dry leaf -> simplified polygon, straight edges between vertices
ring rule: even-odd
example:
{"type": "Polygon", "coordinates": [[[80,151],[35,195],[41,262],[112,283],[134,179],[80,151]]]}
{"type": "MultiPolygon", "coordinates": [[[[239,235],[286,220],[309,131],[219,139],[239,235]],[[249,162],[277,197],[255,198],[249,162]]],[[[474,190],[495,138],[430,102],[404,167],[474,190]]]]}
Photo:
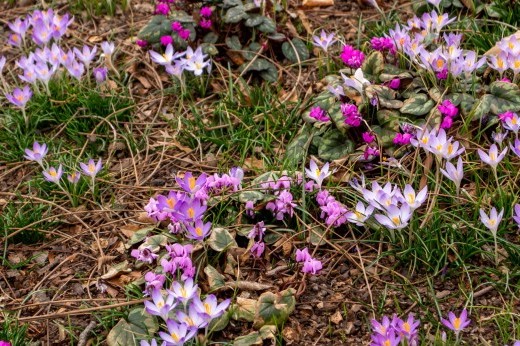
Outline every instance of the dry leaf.
{"type": "Polygon", "coordinates": [[[334,0],[303,0],[303,4],[301,4],[305,7],[322,7],[333,6],[334,4],[334,0]]]}
{"type": "Polygon", "coordinates": [[[339,323],[343,321],[343,317],[340,311],[338,310],[330,317],[330,321],[335,324],[338,325],[339,323]]]}

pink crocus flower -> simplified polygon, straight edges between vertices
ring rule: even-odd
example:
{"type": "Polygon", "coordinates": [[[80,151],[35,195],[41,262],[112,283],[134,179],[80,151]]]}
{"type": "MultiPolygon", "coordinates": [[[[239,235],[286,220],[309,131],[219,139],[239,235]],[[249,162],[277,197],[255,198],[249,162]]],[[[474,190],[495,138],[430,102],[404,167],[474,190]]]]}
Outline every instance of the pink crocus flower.
{"type": "Polygon", "coordinates": [[[501,221],[503,216],[504,210],[502,209],[500,213],[497,213],[497,208],[493,207],[490,212],[489,217],[482,208],[479,210],[481,222],[490,230],[494,237],[496,237],[498,227],[501,221]]]}
{"type": "Polygon", "coordinates": [[[25,109],[25,106],[32,96],[32,92],[30,88],[26,85],[23,89],[15,88],[12,93],[13,94],[6,93],[5,96],[8,100],[10,102],[17,107],[22,108],[20,109],[25,109]]]}
{"type": "Polygon", "coordinates": [[[227,299],[218,304],[216,296],[211,294],[212,295],[208,295],[204,301],[201,301],[199,297],[197,296],[194,297],[193,302],[194,308],[196,311],[207,319],[213,319],[219,317],[223,314],[230,304],[231,300],[227,299]]]}
{"type": "Polygon", "coordinates": [[[456,187],[457,194],[457,196],[460,189],[460,187],[463,177],[463,164],[462,159],[459,155],[456,168],[451,162],[447,161],[446,164],[446,168],[445,170],[441,168],[440,170],[443,175],[452,181],[453,181],[456,187]]]}
{"type": "Polygon", "coordinates": [[[194,297],[198,292],[198,285],[194,283],[193,278],[189,278],[182,283],[178,281],[173,282],[171,289],[169,293],[173,295],[177,299],[184,303],[188,301],[194,297]]]}
{"type": "Polygon", "coordinates": [[[40,145],[36,140],[33,144],[33,149],[31,150],[27,148],[26,150],[25,148],[25,153],[24,158],[31,161],[35,161],[39,163],[41,166],[43,158],[47,155],[48,150],[47,146],[44,142],[40,145]]]}
{"type": "Polygon", "coordinates": [[[61,164],[60,164],[57,170],[55,167],[51,167],[43,172],[44,177],[46,181],[52,182],[58,184],[61,178],[63,173],[63,169],[61,164]]]}

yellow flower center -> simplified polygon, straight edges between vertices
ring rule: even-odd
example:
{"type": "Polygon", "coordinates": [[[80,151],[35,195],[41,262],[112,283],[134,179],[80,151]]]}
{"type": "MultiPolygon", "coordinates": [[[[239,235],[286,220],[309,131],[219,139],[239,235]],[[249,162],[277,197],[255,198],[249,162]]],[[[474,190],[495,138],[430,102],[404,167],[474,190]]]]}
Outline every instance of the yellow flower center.
{"type": "Polygon", "coordinates": [[[414,204],[415,202],[415,195],[411,193],[407,195],[407,200],[408,204],[414,204]]]}
{"type": "Polygon", "coordinates": [[[496,161],[497,158],[495,153],[490,153],[490,155],[489,155],[491,160],[494,161],[496,161]]]}
{"type": "Polygon", "coordinates": [[[51,177],[56,177],[57,176],[57,172],[54,170],[50,170],[49,173],[49,175],[53,176],[51,177]]]}
{"type": "Polygon", "coordinates": [[[402,328],[408,333],[410,332],[411,328],[410,324],[407,322],[403,323],[403,324],[402,328]]]}
{"type": "Polygon", "coordinates": [[[447,150],[448,154],[452,154],[453,150],[453,145],[451,144],[449,144],[447,150]]]}
{"type": "Polygon", "coordinates": [[[194,189],[194,188],[196,185],[196,181],[194,177],[190,177],[188,180],[190,189],[194,189]]]}
{"type": "Polygon", "coordinates": [[[205,312],[209,315],[211,314],[212,308],[210,304],[206,303],[204,303],[205,312]]]}
{"type": "Polygon", "coordinates": [[[191,218],[193,218],[195,214],[195,212],[193,208],[189,208],[188,211],[188,216],[191,218]]]}
{"type": "Polygon", "coordinates": [[[321,174],[321,171],[318,167],[315,171],[315,175],[318,176],[322,175],[321,174]]]}
{"type": "Polygon", "coordinates": [[[384,341],[383,345],[386,346],[391,346],[391,341],[387,339],[387,340],[384,341]]]}
{"type": "Polygon", "coordinates": [[[202,232],[203,233],[201,228],[200,227],[196,227],[195,230],[195,231],[198,236],[202,236],[202,232]]]}
{"type": "Polygon", "coordinates": [[[96,168],[94,164],[92,163],[91,162],[88,166],[89,173],[90,172],[94,173],[92,172],[94,172],[96,168]]]}
{"type": "Polygon", "coordinates": [[[164,307],[165,303],[162,301],[159,302],[155,305],[160,309],[162,309],[164,307]]]}
{"type": "Polygon", "coordinates": [[[493,227],[494,225],[495,227],[496,221],[495,219],[494,219],[490,219],[489,221],[489,225],[493,227]]]}
{"type": "Polygon", "coordinates": [[[455,318],[455,319],[453,323],[453,326],[455,330],[460,330],[461,322],[460,318],[459,317],[455,318]]]}
{"type": "Polygon", "coordinates": [[[167,198],[166,202],[168,206],[172,209],[175,207],[176,203],[176,201],[172,198],[168,199],[167,198]]]}
{"type": "Polygon", "coordinates": [[[176,333],[173,332],[169,335],[171,335],[172,339],[174,339],[175,342],[177,342],[181,339],[180,338],[176,333]]]}
{"type": "Polygon", "coordinates": [[[391,220],[394,224],[396,226],[400,225],[400,218],[397,216],[395,216],[391,218],[391,220]]]}

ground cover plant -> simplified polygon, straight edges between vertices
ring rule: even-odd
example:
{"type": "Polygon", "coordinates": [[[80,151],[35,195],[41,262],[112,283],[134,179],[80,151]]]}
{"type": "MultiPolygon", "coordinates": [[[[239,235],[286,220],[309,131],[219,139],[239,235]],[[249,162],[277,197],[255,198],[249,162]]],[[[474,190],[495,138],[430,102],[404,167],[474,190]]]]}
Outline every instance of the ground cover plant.
{"type": "Polygon", "coordinates": [[[55,344],[102,345],[355,345],[519,345],[520,200],[518,195],[520,158],[520,39],[514,31],[519,4],[502,1],[429,1],[328,5],[305,0],[305,6],[285,1],[177,1],[105,2],[101,1],[4,4],[0,40],[0,228],[2,265],[0,269],[0,345],[55,344]]]}

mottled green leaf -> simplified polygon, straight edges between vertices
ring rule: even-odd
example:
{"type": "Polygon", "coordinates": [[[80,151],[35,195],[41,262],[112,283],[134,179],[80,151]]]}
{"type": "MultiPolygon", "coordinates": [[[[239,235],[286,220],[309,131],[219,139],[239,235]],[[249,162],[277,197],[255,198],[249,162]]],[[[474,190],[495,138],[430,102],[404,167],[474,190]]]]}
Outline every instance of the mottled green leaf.
{"type": "Polygon", "coordinates": [[[430,112],[430,110],[435,106],[435,102],[429,98],[426,94],[417,94],[412,97],[404,101],[403,105],[400,109],[400,113],[407,114],[418,116],[424,115],[430,112]]]}
{"type": "Polygon", "coordinates": [[[288,144],[285,155],[285,159],[289,164],[294,166],[298,164],[305,158],[307,153],[307,149],[306,145],[310,138],[309,136],[313,137],[308,130],[303,130],[302,133],[297,136],[288,144]]]}
{"type": "Polygon", "coordinates": [[[261,24],[263,21],[265,17],[261,15],[257,14],[252,14],[254,15],[250,15],[250,17],[245,21],[245,25],[249,27],[255,27],[261,24]]]}
{"type": "Polygon", "coordinates": [[[331,129],[323,135],[318,148],[318,156],[323,159],[327,161],[337,160],[346,156],[350,154],[354,151],[354,143],[351,141],[337,129],[331,129]]]}
{"type": "Polygon", "coordinates": [[[151,20],[140,30],[137,36],[139,39],[144,40],[152,44],[159,43],[162,36],[168,36],[172,34],[171,23],[167,16],[158,15],[157,16],[153,16],[151,20]]]}
{"type": "Polygon", "coordinates": [[[148,338],[149,335],[153,335],[158,329],[158,323],[155,316],[145,313],[143,308],[136,308],[129,313],[128,320],[122,319],[112,328],[107,336],[106,341],[107,345],[112,346],[118,346],[137,345],[139,340],[148,338]]]}
{"type": "Polygon", "coordinates": [[[248,346],[259,345],[263,345],[263,341],[259,333],[255,331],[245,335],[237,337],[233,342],[233,346],[248,346]]]}
{"type": "Polygon", "coordinates": [[[224,0],[223,3],[223,7],[226,8],[238,6],[243,4],[241,0],[224,0]]]}
{"type": "Polygon", "coordinates": [[[224,22],[227,23],[237,23],[244,19],[248,18],[249,16],[246,12],[244,6],[242,5],[237,5],[239,6],[232,7],[228,9],[224,17],[224,22]]]}
{"type": "Polygon", "coordinates": [[[242,190],[239,195],[239,201],[242,203],[246,203],[247,201],[251,201],[255,204],[258,202],[262,201],[265,197],[265,196],[261,191],[255,190],[242,190]]]}
{"type": "Polygon", "coordinates": [[[144,330],[146,330],[148,334],[152,335],[157,332],[159,328],[159,324],[156,317],[147,313],[144,308],[134,308],[129,312],[128,317],[128,322],[137,326],[144,330]]]}
{"type": "Polygon", "coordinates": [[[237,244],[234,238],[228,230],[225,228],[216,227],[218,228],[213,228],[208,241],[208,245],[214,250],[220,252],[224,251],[231,247],[237,247],[237,244]]]}
{"type": "Polygon", "coordinates": [[[285,34],[276,32],[266,37],[269,38],[271,40],[279,42],[281,42],[285,40],[287,38],[285,34]]]}
{"type": "Polygon", "coordinates": [[[475,101],[474,105],[470,113],[473,117],[473,119],[479,120],[490,112],[492,102],[494,102],[495,98],[493,95],[487,94],[480,98],[481,99],[475,101]]]}
{"type": "Polygon", "coordinates": [[[242,44],[241,44],[239,39],[238,36],[234,35],[232,36],[226,37],[225,42],[228,47],[233,50],[241,50],[242,48],[242,44]]]}
{"type": "Polygon", "coordinates": [[[256,28],[260,31],[267,34],[272,34],[276,32],[276,26],[275,22],[271,19],[267,17],[264,17],[262,23],[256,28]]]}
{"type": "Polygon", "coordinates": [[[131,247],[131,246],[144,240],[149,233],[155,229],[155,226],[149,226],[138,230],[134,233],[133,234],[128,243],[127,248],[131,247]]]}
{"type": "Polygon", "coordinates": [[[374,98],[378,100],[378,106],[381,108],[385,108],[398,109],[403,106],[403,102],[395,99],[397,94],[395,91],[385,86],[379,85],[368,85],[365,89],[368,98],[370,99],[374,98]]]}
{"type": "Polygon", "coordinates": [[[382,53],[378,51],[374,51],[366,57],[361,68],[364,74],[369,76],[378,77],[383,71],[385,66],[384,62],[384,58],[382,53]]]}
{"type": "Polygon", "coordinates": [[[388,147],[393,146],[393,139],[395,136],[395,131],[385,128],[383,128],[379,126],[372,126],[372,130],[377,136],[379,141],[383,147],[388,147]]]}
{"type": "Polygon", "coordinates": [[[323,228],[318,226],[313,226],[315,227],[309,227],[309,235],[308,240],[311,244],[316,246],[325,244],[327,240],[327,237],[323,235],[325,235],[325,231],[323,228]]]}
{"type": "Polygon", "coordinates": [[[249,299],[240,297],[237,297],[236,303],[232,305],[231,309],[232,313],[231,319],[249,322],[253,322],[254,318],[256,314],[257,301],[253,299],[249,299]]]}
{"type": "Polygon", "coordinates": [[[242,51],[242,54],[246,60],[253,60],[257,55],[261,49],[261,45],[260,44],[256,42],[252,42],[249,46],[242,51]]]}
{"type": "Polygon", "coordinates": [[[377,118],[380,126],[397,131],[402,120],[398,111],[386,109],[382,109],[377,111],[377,118]]]}
{"type": "Polygon", "coordinates": [[[204,273],[205,273],[208,279],[208,281],[209,287],[211,291],[216,290],[224,286],[225,284],[225,277],[216,270],[213,266],[209,265],[207,265],[204,269],[204,273]]]}
{"type": "Polygon", "coordinates": [[[520,89],[518,85],[511,83],[498,81],[494,82],[490,85],[490,93],[494,96],[495,100],[491,104],[490,110],[494,114],[499,114],[510,110],[515,112],[520,110],[520,89]]]}
{"type": "Polygon", "coordinates": [[[309,52],[306,45],[301,39],[297,38],[293,38],[290,42],[284,42],[282,45],[282,51],[285,57],[294,63],[303,62],[309,58],[309,52]]]}
{"type": "Polygon", "coordinates": [[[212,332],[220,331],[227,327],[229,323],[230,318],[230,314],[226,311],[224,314],[217,318],[212,320],[211,321],[209,325],[208,330],[212,332]]]}
{"type": "Polygon", "coordinates": [[[218,35],[214,32],[209,32],[203,37],[203,41],[204,43],[208,43],[215,44],[218,40],[218,35]]]}

